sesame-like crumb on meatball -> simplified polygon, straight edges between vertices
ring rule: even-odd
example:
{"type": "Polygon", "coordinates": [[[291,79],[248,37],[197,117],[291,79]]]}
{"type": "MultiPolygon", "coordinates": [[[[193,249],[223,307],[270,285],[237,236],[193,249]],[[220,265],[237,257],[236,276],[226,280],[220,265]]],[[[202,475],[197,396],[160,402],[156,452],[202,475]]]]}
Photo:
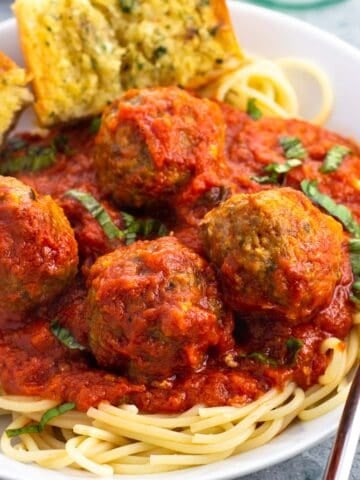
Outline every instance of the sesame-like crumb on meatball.
{"type": "Polygon", "coordinates": [[[6,318],[18,318],[31,308],[50,301],[61,291],[76,274],[78,262],[78,250],[74,235],[69,223],[63,211],[50,196],[40,196],[32,188],[13,178],[0,176],[0,320],[6,318]]]}
{"type": "Polygon", "coordinates": [[[90,347],[100,366],[118,369],[137,381],[150,381],[168,378],[183,372],[193,371],[203,368],[210,348],[221,354],[232,348],[233,343],[231,333],[233,328],[232,315],[226,312],[220,299],[214,273],[206,261],[172,237],[164,237],[151,241],[139,241],[129,246],[121,247],[109,254],[99,258],[91,269],[88,281],[89,291],[86,304],[86,314],[89,326],[89,341],[90,347]]]}
{"type": "Polygon", "coordinates": [[[218,105],[210,100],[197,98],[183,90],[176,87],[160,87],[140,90],[130,90],[110,105],[103,114],[100,130],[97,136],[94,156],[99,181],[104,193],[109,194],[120,206],[137,207],[153,206],[155,204],[171,204],[175,194],[189,189],[185,196],[192,201],[213,187],[222,185],[227,173],[227,168],[224,155],[225,133],[225,126],[222,113],[218,105]]]}
{"type": "Polygon", "coordinates": [[[208,256],[218,268],[223,287],[225,301],[233,309],[246,315],[278,319],[294,324],[305,322],[330,303],[336,286],[341,278],[341,267],[343,259],[342,245],[345,239],[342,227],[336,220],[320,211],[300,192],[287,188],[278,188],[251,194],[237,194],[207,214],[201,224],[201,233],[208,256]]]}

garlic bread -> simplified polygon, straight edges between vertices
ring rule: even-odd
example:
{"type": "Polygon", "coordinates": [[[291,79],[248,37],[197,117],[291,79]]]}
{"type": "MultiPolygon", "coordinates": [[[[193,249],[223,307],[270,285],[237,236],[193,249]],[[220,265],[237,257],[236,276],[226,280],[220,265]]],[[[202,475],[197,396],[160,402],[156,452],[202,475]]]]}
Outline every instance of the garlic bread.
{"type": "Polygon", "coordinates": [[[26,86],[28,83],[28,77],[25,70],[17,66],[15,62],[14,62],[0,51],[0,144],[1,144],[6,132],[11,128],[18,114],[26,106],[32,101],[32,95],[26,86]]]}

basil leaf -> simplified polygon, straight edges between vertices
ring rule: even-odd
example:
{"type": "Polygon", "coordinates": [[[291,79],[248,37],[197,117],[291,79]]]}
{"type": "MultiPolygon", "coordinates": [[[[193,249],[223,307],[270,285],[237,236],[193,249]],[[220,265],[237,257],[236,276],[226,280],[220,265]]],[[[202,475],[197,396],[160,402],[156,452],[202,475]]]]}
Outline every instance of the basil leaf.
{"type": "Polygon", "coordinates": [[[101,124],[101,117],[94,117],[91,121],[91,122],[88,128],[90,134],[97,134],[100,128],[101,124]]]}
{"type": "Polygon", "coordinates": [[[54,164],[56,159],[56,150],[54,146],[31,146],[24,155],[17,157],[10,158],[4,162],[0,164],[0,174],[5,175],[10,175],[22,171],[32,171],[34,172],[48,167],[54,164]]]}
{"type": "Polygon", "coordinates": [[[355,277],[360,277],[360,240],[356,239],[351,239],[349,242],[350,259],[353,273],[355,277]]]}
{"type": "Polygon", "coordinates": [[[34,433],[38,433],[40,432],[39,428],[39,424],[31,424],[33,425],[28,425],[24,427],[16,429],[9,429],[5,430],[5,432],[9,438],[11,438],[24,434],[34,433]]]}
{"type": "Polygon", "coordinates": [[[166,226],[159,221],[154,219],[137,219],[132,215],[125,212],[121,212],[126,228],[125,230],[120,230],[113,222],[110,216],[102,206],[91,194],[76,190],[68,190],[65,195],[73,198],[79,201],[91,214],[95,218],[102,228],[107,237],[111,240],[118,238],[125,239],[125,243],[128,245],[136,241],[138,235],[139,236],[148,237],[153,235],[160,236],[167,235],[168,232],[166,226]]]}
{"type": "Polygon", "coordinates": [[[341,164],[345,156],[350,153],[351,150],[347,147],[339,145],[336,145],[330,149],[327,153],[323,163],[319,170],[323,173],[330,173],[336,171],[341,164]]]}
{"type": "Polygon", "coordinates": [[[112,220],[110,216],[103,207],[91,194],[87,193],[77,190],[70,190],[65,193],[65,195],[73,198],[80,202],[88,211],[92,215],[102,228],[107,237],[111,240],[118,238],[124,238],[124,232],[117,227],[112,220]]]}
{"type": "Polygon", "coordinates": [[[279,181],[277,174],[275,177],[274,175],[270,176],[266,175],[268,176],[252,176],[251,179],[252,180],[260,184],[267,184],[269,183],[274,184],[278,183],[278,179],[279,181]]]}
{"type": "Polygon", "coordinates": [[[154,235],[158,237],[164,236],[168,234],[166,226],[159,221],[151,218],[147,219],[137,219],[133,216],[125,212],[121,212],[126,226],[125,235],[125,241],[128,246],[136,240],[137,235],[145,237],[145,238],[154,235]]]}
{"type": "Polygon", "coordinates": [[[296,137],[292,137],[284,136],[279,139],[279,142],[283,149],[285,155],[287,159],[303,159],[307,156],[307,152],[302,143],[301,140],[296,137]]]}
{"type": "Polygon", "coordinates": [[[282,164],[276,163],[272,163],[268,165],[264,168],[264,171],[270,173],[271,175],[264,176],[260,177],[256,176],[250,178],[258,183],[280,183],[280,176],[287,173],[292,169],[297,167],[301,165],[302,161],[299,159],[291,159],[282,164]]]}
{"type": "Polygon", "coordinates": [[[39,423],[40,431],[43,430],[47,423],[54,418],[55,418],[76,408],[76,404],[72,402],[68,402],[68,403],[61,404],[60,406],[50,409],[44,413],[39,423]]]}
{"type": "Polygon", "coordinates": [[[262,116],[263,115],[260,109],[257,107],[255,98],[250,98],[247,103],[247,114],[254,120],[259,120],[262,116]]]}
{"type": "Polygon", "coordinates": [[[79,343],[77,341],[69,330],[64,327],[61,326],[56,319],[51,322],[50,327],[51,331],[58,340],[70,349],[86,350],[85,349],[85,347],[79,343]]]}
{"type": "Polygon", "coordinates": [[[317,180],[303,180],[301,183],[301,188],[304,194],[308,196],[313,202],[321,206],[325,210],[332,216],[340,221],[347,230],[357,238],[360,238],[360,225],[356,221],[352,215],[351,211],[346,207],[333,201],[331,197],[321,193],[318,189],[318,184],[317,180]]]}
{"type": "Polygon", "coordinates": [[[277,163],[273,163],[268,165],[264,168],[264,171],[273,173],[280,174],[288,173],[290,170],[299,166],[303,163],[300,159],[291,159],[286,162],[282,164],[277,163]]]}
{"type": "Polygon", "coordinates": [[[38,433],[42,432],[49,421],[56,417],[76,408],[75,403],[65,403],[57,407],[50,409],[44,413],[39,423],[25,426],[21,428],[15,429],[10,429],[6,430],[6,433],[9,438],[12,438],[22,434],[33,433],[38,433]]]}
{"type": "Polygon", "coordinates": [[[286,346],[288,350],[289,358],[290,363],[294,363],[296,361],[297,355],[299,351],[303,346],[303,341],[300,340],[295,337],[290,337],[286,342],[286,346]]]}
{"type": "Polygon", "coordinates": [[[262,363],[265,364],[267,364],[271,366],[278,366],[278,362],[274,359],[262,353],[258,352],[254,352],[252,353],[247,355],[248,358],[251,358],[257,360],[262,363]]]}

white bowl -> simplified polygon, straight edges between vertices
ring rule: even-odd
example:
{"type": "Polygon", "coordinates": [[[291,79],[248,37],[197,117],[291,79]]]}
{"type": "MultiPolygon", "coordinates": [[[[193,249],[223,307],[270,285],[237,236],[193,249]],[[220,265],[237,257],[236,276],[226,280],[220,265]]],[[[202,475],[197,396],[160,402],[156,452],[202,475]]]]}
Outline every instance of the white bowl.
{"type": "MultiPolygon", "coordinates": [[[[289,56],[296,56],[313,60],[327,72],[332,82],[335,94],[335,107],[327,125],[342,134],[360,139],[360,102],[358,92],[360,81],[360,51],[331,35],[290,17],[257,7],[241,3],[229,2],[233,20],[241,44],[247,51],[270,58],[289,56]]],[[[223,480],[242,476],[262,469],[292,457],[320,442],[335,431],[341,414],[340,408],[310,422],[293,424],[268,444],[251,451],[217,463],[170,473],[148,475],[152,479],[181,480],[223,480]]],[[[32,465],[25,465],[9,459],[0,454],[0,470],[2,478],[14,480],[65,480],[72,478],[95,478],[91,475],[68,470],[63,472],[51,471],[32,465]]],[[[0,24],[0,49],[20,63],[23,63],[18,41],[15,20],[10,20],[0,24]]],[[[312,105],[318,103],[314,89],[304,80],[300,85],[302,102],[305,111],[311,110],[312,105]]],[[[122,475],[119,479],[126,480],[139,480],[140,477],[122,475]]],[[[28,118],[22,126],[30,126],[28,118]]]]}

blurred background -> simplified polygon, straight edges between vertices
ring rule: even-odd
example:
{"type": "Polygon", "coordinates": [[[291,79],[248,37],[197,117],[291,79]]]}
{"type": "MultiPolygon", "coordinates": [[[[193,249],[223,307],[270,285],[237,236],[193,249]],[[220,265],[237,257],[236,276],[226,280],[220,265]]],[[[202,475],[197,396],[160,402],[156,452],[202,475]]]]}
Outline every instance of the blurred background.
{"type": "Polygon", "coordinates": [[[251,3],[274,9],[297,17],[332,33],[352,44],[360,49],[360,0],[247,0],[247,3],[251,3]]]}

